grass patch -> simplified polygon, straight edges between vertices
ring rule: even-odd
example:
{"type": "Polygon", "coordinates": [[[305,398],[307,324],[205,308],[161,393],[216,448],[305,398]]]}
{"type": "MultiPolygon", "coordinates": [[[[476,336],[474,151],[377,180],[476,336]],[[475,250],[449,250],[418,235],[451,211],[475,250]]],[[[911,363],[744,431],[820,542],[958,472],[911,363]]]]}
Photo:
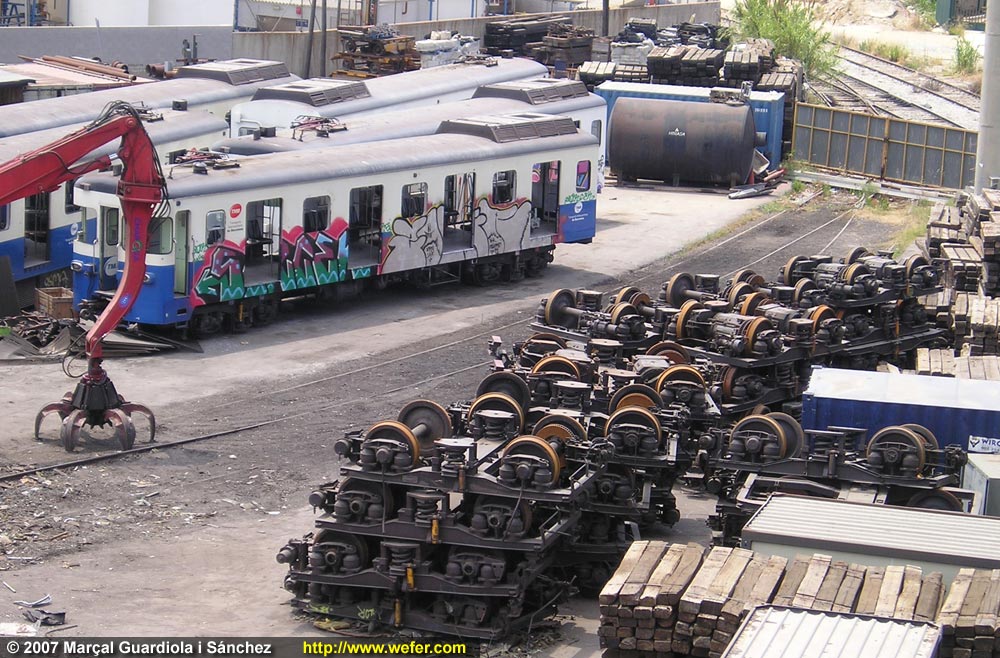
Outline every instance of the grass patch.
{"type": "Polygon", "coordinates": [[[955,64],[956,72],[963,74],[973,74],[977,69],[981,56],[976,48],[973,44],[963,37],[959,37],[956,42],[955,59],[955,64]]]}
{"type": "Polygon", "coordinates": [[[903,224],[900,229],[893,237],[892,243],[893,255],[897,257],[914,243],[914,241],[925,235],[929,209],[931,205],[929,201],[910,202],[902,215],[903,224]]]}
{"type": "Polygon", "coordinates": [[[818,77],[829,76],[836,67],[836,51],[829,32],[822,29],[822,23],[816,10],[816,0],[738,0],[734,8],[732,33],[738,38],[766,38],[774,42],[778,53],[801,61],[807,77],[818,77]]]}
{"type": "Polygon", "coordinates": [[[785,198],[779,198],[770,201],[754,209],[748,211],[734,221],[712,232],[693,242],[684,245],[675,255],[684,256],[710,244],[730,236],[755,221],[788,209],[795,205],[785,198]]]}
{"type": "Polygon", "coordinates": [[[792,181],[791,186],[792,192],[796,194],[800,194],[806,189],[806,184],[802,181],[797,179],[792,181]]]}

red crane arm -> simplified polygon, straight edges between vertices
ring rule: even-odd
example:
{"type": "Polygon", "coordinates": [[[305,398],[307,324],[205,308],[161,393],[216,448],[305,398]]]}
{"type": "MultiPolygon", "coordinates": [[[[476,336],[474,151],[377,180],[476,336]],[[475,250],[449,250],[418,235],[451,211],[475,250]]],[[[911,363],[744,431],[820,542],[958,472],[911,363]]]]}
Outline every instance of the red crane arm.
{"type": "Polygon", "coordinates": [[[125,167],[117,187],[125,222],[124,244],[126,255],[123,278],[112,300],[86,336],[86,351],[89,359],[100,359],[102,354],[101,341],[118,324],[134,303],[144,280],[149,224],[155,210],[165,197],[165,185],[154,146],[143,126],[138,112],[127,103],[117,102],[109,105],[97,120],[85,127],[59,140],[0,165],[0,206],[33,194],[53,191],[62,183],[71,181],[81,175],[110,166],[111,157],[103,156],[77,164],[86,155],[117,137],[123,139],[117,153],[125,167]]]}

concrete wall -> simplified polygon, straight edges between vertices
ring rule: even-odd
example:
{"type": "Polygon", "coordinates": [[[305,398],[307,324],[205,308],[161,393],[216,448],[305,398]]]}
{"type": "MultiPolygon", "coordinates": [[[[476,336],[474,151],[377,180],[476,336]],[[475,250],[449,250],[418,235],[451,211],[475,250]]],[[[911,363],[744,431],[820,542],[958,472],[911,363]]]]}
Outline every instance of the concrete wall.
{"type": "Polygon", "coordinates": [[[20,63],[19,55],[38,57],[45,55],[96,56],[107,62],[117,60],[127,63],[132,71],[144,75],[144,66],[149,63],[159,63],[176,60],[181,54],[181,43],[184,38],[190,40],[193,34],[198,34],[199,56],[207,58],[227,59],[232,57],[233,40],[231,26],[198,26],[144,27],[10,27],[0,28],[0,63],[20,63]]]}
{"type": "MultiPolygon", "coordinates": [[[[248,32],[233,34],[233,56],[278,60],[286,62],[293,73],[305,75],[307,32],[248,32]]],[[[617,34],[631,17],[653,18],[661,26],[667,26],[689,20],[718,22],[720,17],[720,3],[716,0],[707,2],[615,9],[610,11],[609,24],[611,34],[617,34]]],[[[501,17],[492,16],[475,18],[459,18],[439,21],[401,22],[394,24],[400,33],[421,39],[433,30],[451,30],[466,35],[482,37],[487,23],[503,19],[501,17]]],[[[589,28],[601,34],[602,12],[598,10],[580,10],[567,13],[576,25],[589,28]]],[[[335,30],[329,30],[327,37],[327,54],[331,57],[339,51],[339,36],[335,30]]],[[[317,75],[319,70],[319,34],[317,33],[313,49],[313,76],[317,75]]],[[[414,5],[422,6],[426,10],[426,2],[411,2],[411,12],[414,5]]]]}
{"type": "Polygon", "coordinates": [[[234,4],[232,0],[149,0],[149,25],[160,25],[158,26],[189,24],[200,25],[223,25],[232,26],[233,20],[234,4]]]}
{"type": "Polygon", "coordinates": [[[99,21],[102,27],[129,26],[149,26],[149,0],[74,0],[70,6],[70,13],[69,20],[73,25],[82,26],[95,26],[95,19],[99,21]]]}

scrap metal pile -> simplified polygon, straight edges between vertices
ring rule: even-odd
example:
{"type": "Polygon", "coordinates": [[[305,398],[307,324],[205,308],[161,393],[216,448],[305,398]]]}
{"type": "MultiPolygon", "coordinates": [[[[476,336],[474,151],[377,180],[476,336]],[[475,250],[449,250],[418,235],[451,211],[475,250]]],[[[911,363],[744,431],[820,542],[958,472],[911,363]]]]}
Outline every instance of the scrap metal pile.
{"type": "Polygon", "coordinates": [[[740,466],[747,474],[794,463],[803,480],[825,477],[839,464],[845,472],[864,471],[877,481],[907,482],[920,489],[953,482],[933,469],[961,461],[953,454],[884,437],[858,462],[853,453],[832,460],[821,474],[810,460],[819,439],[807,441],[794,417],[764,409],[799,395],[811,363],[875,364],[876,355],[898,357],[918,344],[942,339],[942,331],[928,324],[913,297],[935,288],[939,274],[922,258],[901,262],[857,249],[846,264],[824,257],[791,259],[776,284],[744,270],[720,293],[717,277],[673,276],[657,303],[634,287],[622,289],[607,308],[599,292],[559,290],[542,302],[537,326],[546,329],[506,350],[498,337],[490,341],[493,369],[468,399],[445,408],[425,399],[409,403],[396,416],[337,441],[341,478],[314,491],[309,502],[322,512],[312,532],[285,545],[276,558],[290,568],[285,583],[298,608],[316,613],[467,637],[498,638],[552,612],[557,603],[577,590],[599,590],[630,543],[652,524],[673,525],[679,518],[672,484],[695,467],[714,492],[727,496],[746,480],[732,473],[740,466]]]}

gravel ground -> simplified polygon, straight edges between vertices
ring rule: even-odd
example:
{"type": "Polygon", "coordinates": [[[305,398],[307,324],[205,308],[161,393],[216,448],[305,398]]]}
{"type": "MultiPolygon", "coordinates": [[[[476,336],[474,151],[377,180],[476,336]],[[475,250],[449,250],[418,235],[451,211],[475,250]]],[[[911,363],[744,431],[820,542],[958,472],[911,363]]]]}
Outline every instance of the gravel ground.
{"type": "MultiPolygon", "coordinates": [[[[298,375],[254,377],[258,363],[245,362],[245,383],[159,411],[163,442],[279,418],[285,420],[247,431],[138,456],[0,482],[0,578],[19,590],[16,595],[0,589],[0,622],[18,620],[19,611],[4,601],[52,594],[80,635],[218,633],[291,635],[312,631],[280,605],[288,597],[280,588],[283,569],[272,557],[286,539],[309,531],[312,515],[305,499],[313,486],[338,476],[332,442],[345,432],[391,416],[407,401],[421,396],[445,403],[468,398],[486,371],[487,337],[499,333],[507,343],[526,337],[539,294],[484,322],[455,328],[442,322],[433,336],[383,350],[374,339],[361,357],[298,375]]],[[[624,277],[596,277],[605,291],[631,283],[653,293],[673,271],[727,273],[748,265],[772,279],[791,255],[826,252],[842,257],[855,245],[879,246],[891,236],[895,227],[873,219],[852,218],[853,195],[836,195],[775,217],[742,226],[733,235],[652,263],[624,277]]],[[[483,290],[448,286],[427,291],[396,291],[362,302],[356,310],[372,326],[389,332],[406,317],[439,323],[438,310],[479,312],[478,308],[504,303],[503,288],[483,290]]],[[[596,638],[586,639],[596,617],[596,603],[573,601],[558,655],[588,655],[596,651],[596,638]]],[[[682,491],[679,502],[684,519],[668,536],[680,541],[709,539],[703,520],[714,505],[706,495],[682,491]]],[[[316,310],[302,310],[264,331],[280,335],[302,321],[325,317],[316,310]]],[[[53,442],[36,445],[31,462],[47,463],[67,457],[53,442]]],[[[0,475],[17,470],[24,460],[6,446],[0,453],[0,475]]],[[[94,454],[110,447],[92,440],[80,454],[94,454]]]]}

